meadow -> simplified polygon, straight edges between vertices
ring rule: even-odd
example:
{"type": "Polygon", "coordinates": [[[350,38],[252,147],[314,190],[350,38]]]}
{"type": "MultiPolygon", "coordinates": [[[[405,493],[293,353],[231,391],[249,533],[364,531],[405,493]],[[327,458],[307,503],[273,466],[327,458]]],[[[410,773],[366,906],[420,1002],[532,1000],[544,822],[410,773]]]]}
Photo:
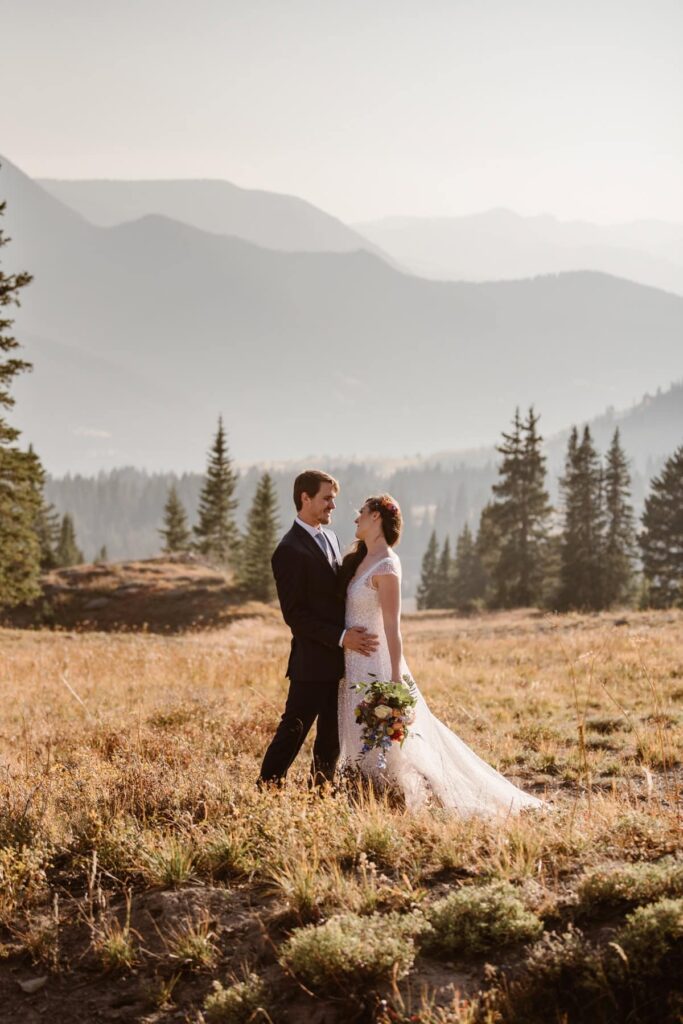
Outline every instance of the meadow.
{"type": "Polygon", "coordinates": [[[683,859],[680,854],[683,691],[683,611],[551,616],[524,611],[467,618],[424,612],[405,619],[404,641],[410,665],[434,712],[481,755],[523,787],[548,800],[548,810],[499,821],[463,820],[436,807],[409,816],[391,796],[349,786],[335,794],[315,795],[306,789],[307,752],[301,753],[284,790],[260,792],[255,785],[259,762],[283,707],[288,636],[276,610],[264,608],[223,628],[177,635],[0,630],[0,1021],[176,1021],[239,1024],[249,1021],[326,1024],[355,1021],[472,1024],[476,1022],[675,1021],[683,1014],[683,859]]]}

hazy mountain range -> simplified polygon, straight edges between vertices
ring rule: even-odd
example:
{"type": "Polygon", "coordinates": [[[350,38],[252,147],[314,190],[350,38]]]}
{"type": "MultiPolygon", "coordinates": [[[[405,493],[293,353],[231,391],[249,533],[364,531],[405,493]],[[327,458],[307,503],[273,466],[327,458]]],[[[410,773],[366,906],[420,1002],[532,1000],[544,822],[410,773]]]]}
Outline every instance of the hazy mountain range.
{"type": "Polygon", "coordinates": [[[627,224],[603,226],[580,221],[561,221],[549,215],[524,217],[505,209],[495,209],[480,214],[451,218],[391,218],[355,225],[358,232],[389,254],[399,263],[413,272],[432,277],[457,280],[484,281],[514,279],[579,270],[593,270],[610,274],[683,295],[683,225],[652,221],[640,221],[627,224]]]}
{"type": "Polygon", "coordinates": [[[71,181],[40,179],[36,182],[49,193],[79,213],[92,224],[107,227],[138,219],[149,214],[158,214],[211,233],[235,236],[265,248],[287,251],[314,251],[343,252],[375,248],[369,241],[337,219],[298,197],[242,188],[225,181],[209,180],[116,181],[108,180],[71,181]]]}
{"type": "MultiPolygon", "coordinates": [[[[133,464],[155,468],[199,468],[219,411],[225,415],[234,454],[241,460],[280,460],[308,452],[398,455],[491,444],[508,422],[515,405],[537,404],[548,435],[607,406],[628,407],[642,394],[682,377],[683,297],[600,273],[580,271],[519,281],[484,283],[441,282],[412,277],[368,250],[342,251],[356,237],[339,222],[292,197],[273,197],[277,230],[261,245],[156,214],[107,227],[94,224],[3,159],[0,174],[0,194],[8,203],[4,226],[14,241],[2,252],[5,270],[29,269],[35,276],[17,314],[17,331],[35,365],[34,373],[20,382],[15,420],[53,473],[133,464]],[[328,244],[339,251],[314,251],[317,223],[328,244]],[[310,251],[289,251],[298,244],[310,251]]],[[[246,220],[255,225],[254,197],[267,209],[266,194],[228,188],[229,201],[211,226],[238,224],[241,196],[246,220]]],[[[189,183],[184,192],[197,220],[206,217],[208,199],[192,203],[190,184],[206,197],[205,183],[189,183]]],[[[119,192],[106,183],[98,198],[119,192]]]]}

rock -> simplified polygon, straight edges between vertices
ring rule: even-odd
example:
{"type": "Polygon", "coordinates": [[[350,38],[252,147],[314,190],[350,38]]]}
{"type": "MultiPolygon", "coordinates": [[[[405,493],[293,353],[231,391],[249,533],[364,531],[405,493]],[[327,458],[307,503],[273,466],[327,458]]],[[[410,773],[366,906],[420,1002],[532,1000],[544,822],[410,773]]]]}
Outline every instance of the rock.
{"type": "Polygon", "coordinates": [[[18,984],[24,993],[31,995],[43,988],[47,982],[49,976],[42,976],[24,980],[17,979],[18,984]]]}
{"type": "Polygon", "coordinates": [[[87,611],[95,610],[103,608],[110,603],[110,598],[104,597],[99,597],[90,600],[84,604],[83,608],[87,611]]]}

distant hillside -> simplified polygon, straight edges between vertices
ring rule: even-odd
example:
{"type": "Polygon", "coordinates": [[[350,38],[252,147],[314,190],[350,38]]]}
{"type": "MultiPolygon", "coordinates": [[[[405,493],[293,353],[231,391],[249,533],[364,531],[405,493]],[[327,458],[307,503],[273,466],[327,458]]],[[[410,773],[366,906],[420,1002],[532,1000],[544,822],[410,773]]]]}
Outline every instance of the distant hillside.
{"type": "Polygon", "coordinates": [[[356,229],[409,270],[432,277],[454,280],[481,281],[517,279],[543,274],[585,270],[599,271],[683,295],[683,225],[649,222],[604,226],[578,221],[561,221],[549,215],[524,217],[503,208],[465,217],[391,218],[356,225],[356,229]]]}
{"type": "Polygon", "coordinates": [[[265,248],[289,251],[316,251],[345,252],[376,248],[373,244],[337,219],[298,197],[239,187],[226,181],[214,180],[160,180],[156,181],[70,180],[39,179],[38,183],[50,194],[79,213],[92,224],[107,227],[157,214],[212,233],[235,236],[265,248]]]}
{"type": "MultiPolygon", "coordinates": [[[[590,428],[599,450],[606,450],[616,427],[620,430],[622,444],[637,472],[649,478],[659,471],[662,464],[683,441],[683,379],[666,390],[658,389],[655,394],[646,396],[639,402],[627,410],[618,411],[611,407],[603,414],[590,420],[590,428]]],[[[550,466],[558,468],[562,466],[569,430],[564,431],[549,439],[547,447],[550,466]]]]}
{"type": "Polygon", "coordinates": [[[16,419],[54,474],[126,464],[173,469],[199,467],[219,410],[226,416],[233,453],[243,461],[284,459],[296,452],[345,452],[356,457],[466,448],[492,442],[516,405],[538,404],[549,434],[609,403],[623,407],[661,382],[680,378],[683,298],[600,274],[578,273],[492,284],[439,283],[402,274],[370,253],[287,253],[271,251],[155,216],[112,228],[94,227],[8,164],[0,170],[0,194],[8,199],[6,226],[14,241],[2,253],[7,269],[27,267],[36,276],[17,315],[17,331],[36,370],[18,385],[16,419]],[[68,367],[48,371],[40,352],[68,345],[68,367]]]}

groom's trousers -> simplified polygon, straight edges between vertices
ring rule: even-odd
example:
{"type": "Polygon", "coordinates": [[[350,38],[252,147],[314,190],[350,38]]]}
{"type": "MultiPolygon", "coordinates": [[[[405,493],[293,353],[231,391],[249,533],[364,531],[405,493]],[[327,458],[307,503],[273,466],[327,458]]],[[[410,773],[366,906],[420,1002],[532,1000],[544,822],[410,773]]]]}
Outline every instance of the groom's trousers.
{"type": "Polygon", "coordinates": [[[295,759],[312,725],[317,717],[317,730],[313,748],[312,777],[315,784],[321,784],[326,781],[332,782],[339,753],[338,713],[337,708],[339,682],[303,682],[291,679],[284,712],[275,734],[265,754],[260,775],[260,782],[282,782],[295,759]]]}

